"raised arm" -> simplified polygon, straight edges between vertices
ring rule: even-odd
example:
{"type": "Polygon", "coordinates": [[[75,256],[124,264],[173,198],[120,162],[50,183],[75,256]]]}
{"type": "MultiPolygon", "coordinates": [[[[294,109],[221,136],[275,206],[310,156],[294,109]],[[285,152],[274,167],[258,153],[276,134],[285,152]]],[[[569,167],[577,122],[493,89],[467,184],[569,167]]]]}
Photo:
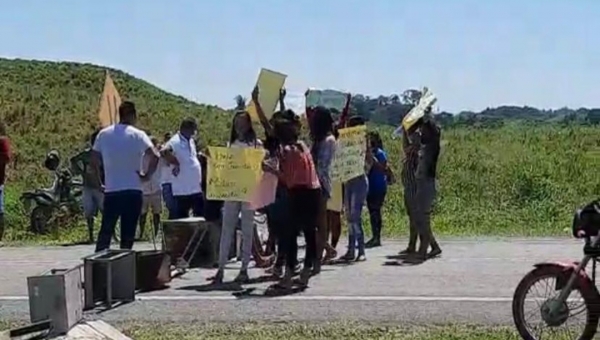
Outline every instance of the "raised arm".
{"type": "Polygon", "coordinates": [[[287,93],[285,88],[280,89],[279,102],[280,111],[282,111],[282,112],[286,110],[286,106],[284,101],[286,94],[287,93]]]}
{"type": "Polygon", "coordinates": [[[257,114],[262,125],[265,130],[266,134],[271,135],[275,134],[274,133],[273,128],[271,125],[262,108],[259,101],[259,90],[258,86],[255,86],[252,93],[252,100],[256,109],[257,114]]]}

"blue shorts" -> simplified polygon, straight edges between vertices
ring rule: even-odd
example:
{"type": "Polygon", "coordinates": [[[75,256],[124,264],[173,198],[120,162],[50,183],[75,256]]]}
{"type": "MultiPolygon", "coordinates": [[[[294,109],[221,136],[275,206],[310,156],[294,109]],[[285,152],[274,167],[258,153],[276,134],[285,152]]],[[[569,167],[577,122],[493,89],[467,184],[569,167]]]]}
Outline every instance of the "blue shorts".
{"type": "Polygon", "coordinates": [[[4,214],[4,185],[0,185],[0,214],[4,214]]]}
{"type": "Polygon", "coordinates": [[[99,189],[91,188],[87,187],[83,187],[82,196],[84,215],[87,218],[92,218],[96,216],[99,211],[102,211],[103,207],[104,193],[99,189]]]}

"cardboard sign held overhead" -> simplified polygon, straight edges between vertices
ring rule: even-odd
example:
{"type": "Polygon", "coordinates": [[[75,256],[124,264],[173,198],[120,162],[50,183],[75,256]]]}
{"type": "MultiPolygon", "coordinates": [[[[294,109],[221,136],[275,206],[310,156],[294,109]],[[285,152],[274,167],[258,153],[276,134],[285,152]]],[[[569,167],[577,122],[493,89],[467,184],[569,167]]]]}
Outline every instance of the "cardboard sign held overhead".
{"type": "Polygon", "coordinates": [[[425,110],[435,104],[437,100],[436,96],[426,87],[425,87],[420,98],[418,102],[402,120],[402,125],[406,131],[413,125],[421,118],[425,115],[425,110]]]}
{"type": "MultiPolygon", "coordinates": [[[[267,118],[270,118],[274,113],[278,103],[280,91],[282,88],[288,75],[262,68],[257,81],[257,85],[259,88],[259,102],[267,118]]],[[[247,110],[254,121],[258,121],[259,120],[257,112],[253,101],[251,101],[247,107],[247,110]]]]}
{"type": "Polygon", "coordinates": [[[306,106],[311,107],[322,106],[329,109],[334,108],[340,112],[344,109],[347,100],[348,94],[340,91],[329,89],[322,90],[314,89],[309,89],[308,94],[306,98],[306,106]]]}
{"type": "Polygon", "coordinates": [[[112,79],[107,71],[102,95],[98,115],[100,122],[102,128],[114,124],[118,122],[118,109],[121,103],[121,99],[112,79]]]}

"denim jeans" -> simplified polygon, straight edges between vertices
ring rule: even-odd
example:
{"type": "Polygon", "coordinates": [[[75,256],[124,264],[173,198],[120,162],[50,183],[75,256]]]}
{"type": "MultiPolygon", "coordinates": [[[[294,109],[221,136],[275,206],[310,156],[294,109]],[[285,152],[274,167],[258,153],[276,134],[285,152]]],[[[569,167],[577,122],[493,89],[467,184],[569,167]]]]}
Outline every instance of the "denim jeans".
{"type": "Polygon", "coordinates": [[[176,219],[177,213],[177,204],[172,192],[172,187],[170,183],[166,183],[162,184],[162,190],[163,200],[168,211],[168,219],[176,219]]]}
{"type": "Polygon", "coordinates": [[[344,192],[344,202],[348,226],[349,226],[349,239],[348,252],[354,252],[357,246],[359,253],[364,253],[365,242],[361,216],[368,192],[368,180],[366,175],[362,175],[354,178],[345,183],[344,192]]]}
{"type": "Polygon", "coordinates": [[[96,252],[110,248],[111,238],[113,237],[115,226],[119,219],[121,232],[120,239],[120,249],[132,249],[134,242],[136,230],[141,212],[143,199],[142,191],[136,190],[125,190],[115,192],[105,193],[104,200],[104,208],[102,218],[101,227],[96,246],[96,252]]]}

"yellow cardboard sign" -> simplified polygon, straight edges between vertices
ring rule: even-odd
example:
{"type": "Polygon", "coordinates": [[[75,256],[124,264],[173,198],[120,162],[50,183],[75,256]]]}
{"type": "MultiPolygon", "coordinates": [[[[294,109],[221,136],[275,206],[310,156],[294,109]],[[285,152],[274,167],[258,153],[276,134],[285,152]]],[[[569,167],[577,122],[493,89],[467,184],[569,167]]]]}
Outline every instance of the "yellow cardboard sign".
{"type": "Polygon", "coordinates": [[[339,212],[343,211],[342,210],[343,198],[342,187],[342,183],[338,181],[334,181],[332,184],[331,196],[327,202],[327,210],[339,212]]]}
{"type": "Polygon", "coordinates": [[[261,164],[265,154],[265,149],[247,148],[209,147],[210,156],[207,163],[207,198],[212,200],[235,201],[249,201],[253,190],[257,187],[261,174],[262,176],[261,164]]]}
{"type": "MultiPolygon", "coordinates": [[[[282,88],[288,75],[262,68],[257,81],[257,85],[259,88],[259,102],[267,118],[271,117],[275,111],[279,100],[280,91],[282,88]]],[[[254,102],[251,100],[247,107],[247,110],[254,121],[259,121],[254,102]]]]}
{"type": "Polygon", "coordinates": [[[332,179],[342,182],[345,182],[365,173],[365,160],[367,148],[366,137],[366,125],[359,126],[341,129],[339,131],[339,137],[337,141],[337,147],[332,169],[332,179]]]}
{"type": "Polygon", "coordinates": [[[106,74],[103,92],[101,97],[100,106],[98,114],[99,120],[102,128],[114,124],[118,123],[118,109],[121,104],[121,99],[119,94],[115,86],[113,81],[108,72],[106,74]]]}

